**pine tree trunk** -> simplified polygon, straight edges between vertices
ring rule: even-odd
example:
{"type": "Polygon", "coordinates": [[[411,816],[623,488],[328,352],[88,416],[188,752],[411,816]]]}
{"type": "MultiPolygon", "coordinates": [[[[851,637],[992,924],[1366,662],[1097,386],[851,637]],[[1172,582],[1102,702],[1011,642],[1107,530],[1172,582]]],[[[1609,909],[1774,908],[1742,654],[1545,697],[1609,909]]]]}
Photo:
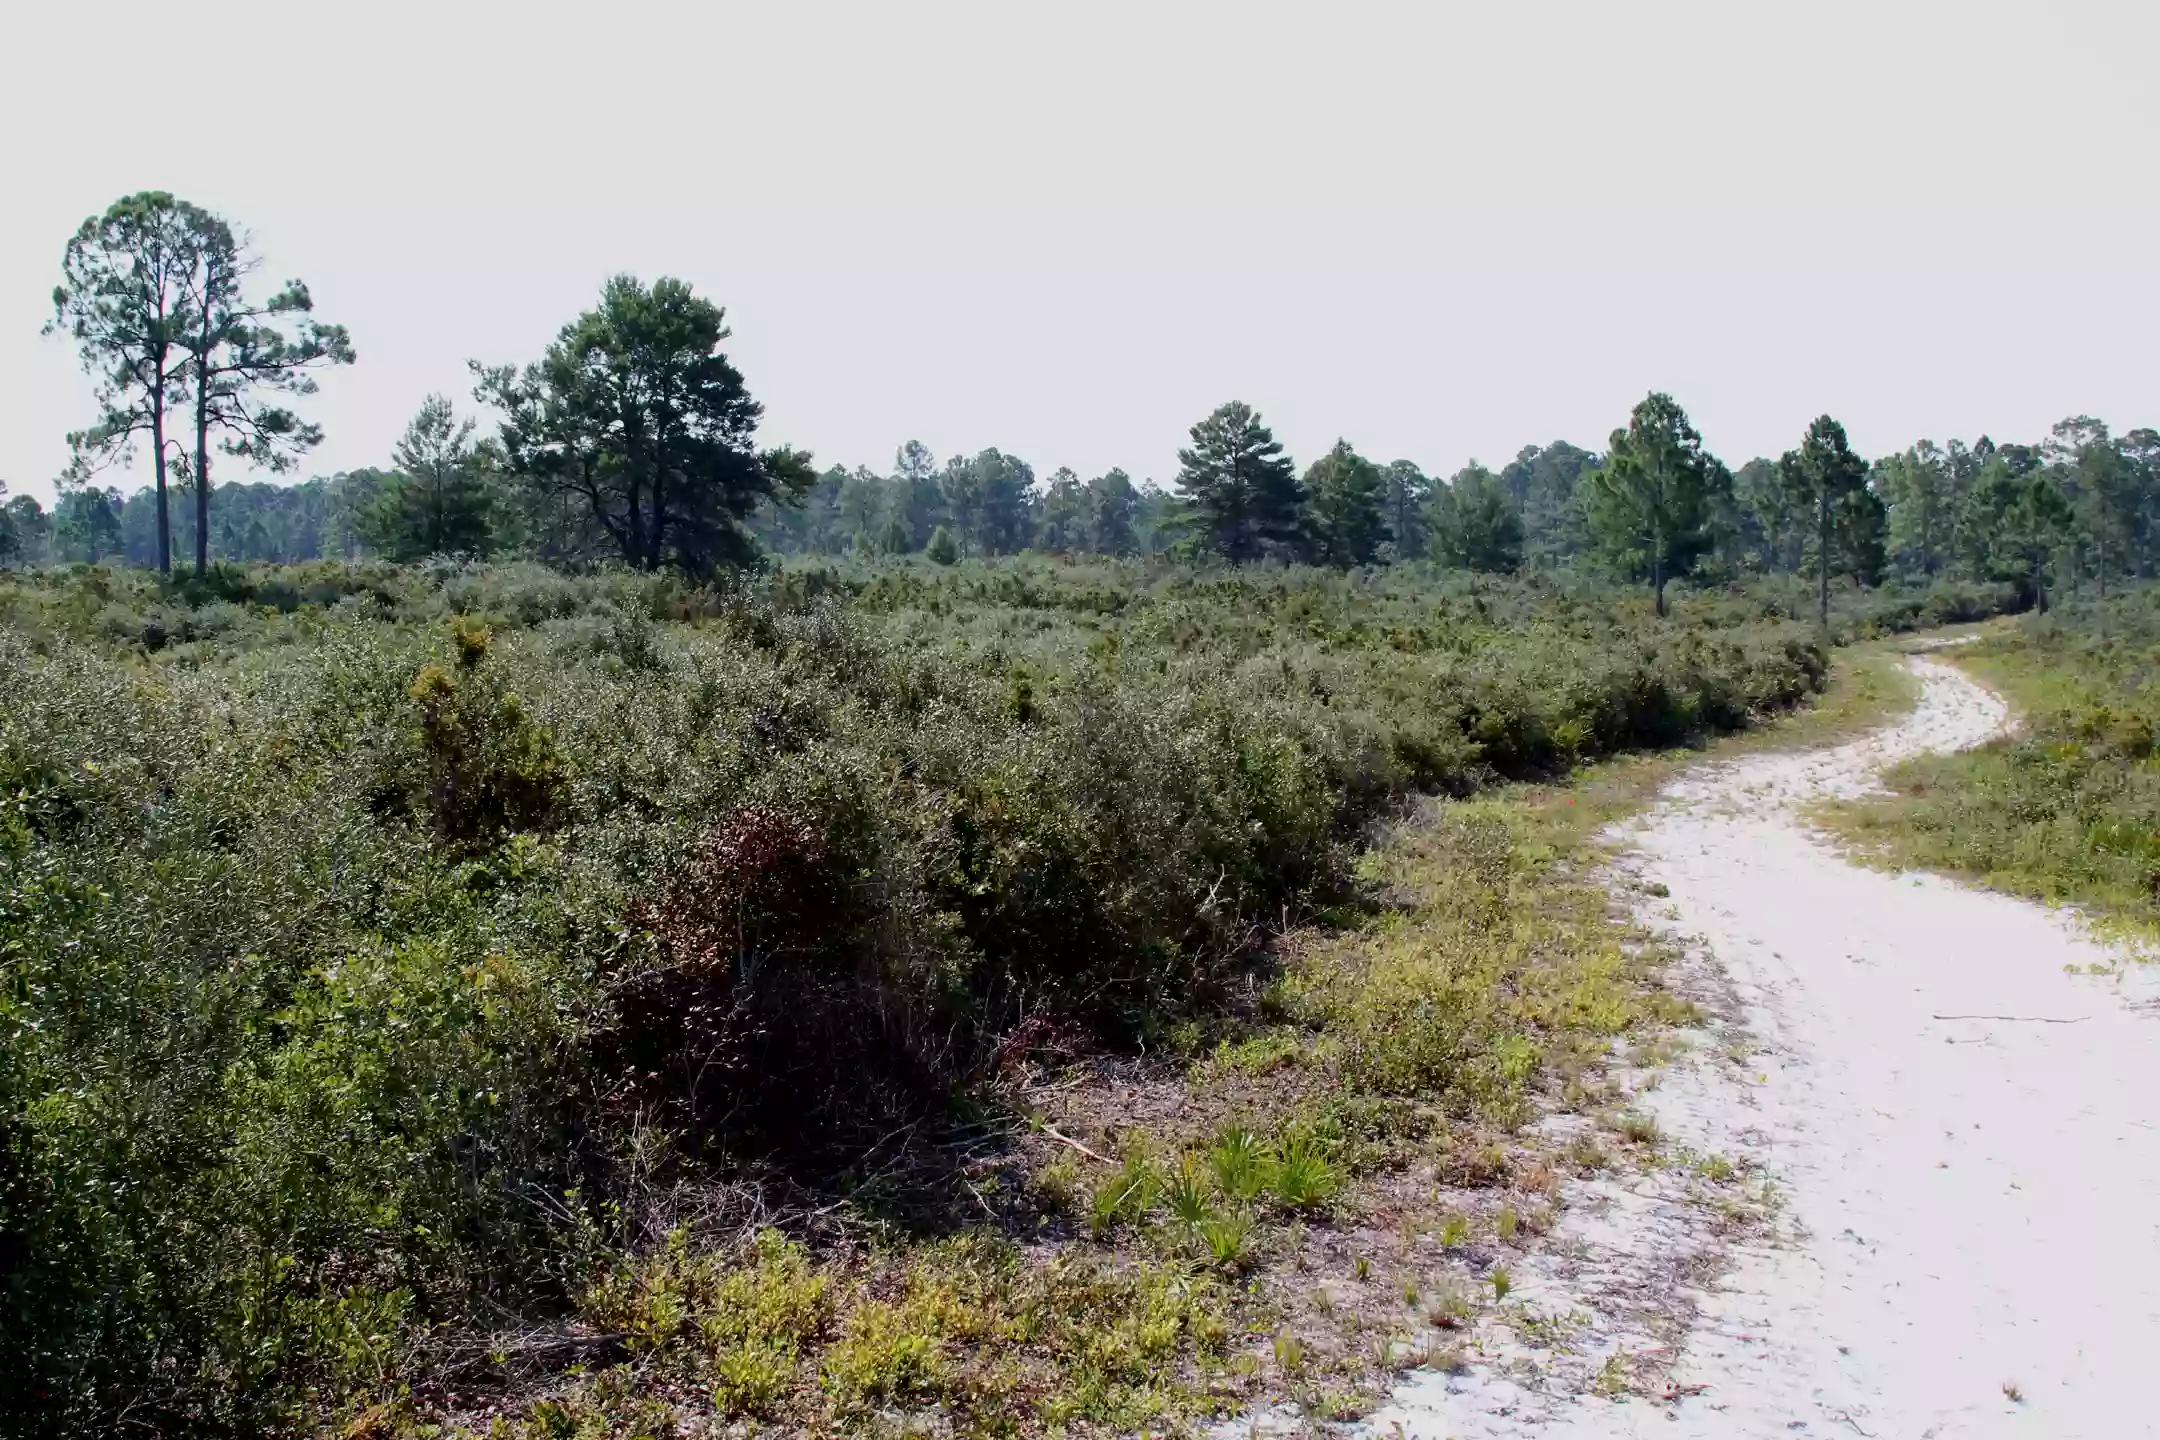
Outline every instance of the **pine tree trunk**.
{"type": "Polygon", "coordinates": [[[664,477],[655,474],[651,512],[651,529],[647,569],[656,573],[661,567],[665,551],[665,537],[666,521],[664,477]]]}
{"type": "Polygon", "coordinates": [[[624,560],[633,569],[642,568],[645,548],[645,535],[641,488],[634,477],[627,484],[627,511],[623,536],[624,560]]]}
{"type": "Polygon", "coordinates": [[[170,524],[164,426],[164,386],[161,378],[152,391],[152,427],[155,458],[155,490],[158,560],[160,574],[169,576],[171,564],[170,524]]]}
{"type": "Polygon", "coordinates": [[[207,446],[208,418],[199,398],[196,417],[195,476],[196,541],[195,572],[197,579],[206,578],[208,555],[208,528],[210,508],[210,479],[207,446]]]}
{"type": "Polygon", "coordinates": [[[1818,590],[1819,594],[1819,619],[1822,627],[1826,632],[1829,627],[1829,581],[1831,525],[1829,491],[1826,483],[1821,486],[1818,500],[1819,520],[1818,590]]]}

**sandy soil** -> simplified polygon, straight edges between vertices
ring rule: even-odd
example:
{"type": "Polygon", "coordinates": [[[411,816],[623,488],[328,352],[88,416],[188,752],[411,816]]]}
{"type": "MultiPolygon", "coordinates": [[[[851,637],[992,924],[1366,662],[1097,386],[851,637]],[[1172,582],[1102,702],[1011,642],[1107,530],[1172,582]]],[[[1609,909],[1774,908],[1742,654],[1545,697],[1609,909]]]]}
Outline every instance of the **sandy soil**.
{"type": "Polygon", "coordinates": [[[1807,801],[1864,792],[1884,765],[1915,752],[1972,746],[2001,731],[2002,702],[1949,665],[1914,656],[1923,699],[1902,724],[1836,750],[1757,756],[1691,773],[1639,822],[1625,866],[1651,920],[1692,943],[1680,979],[1715,1019],[1637,1101],[1657,1117],[1675,1161],[1576,1185],[1557,1241],[1479,1332],[1466,1370],[1411,1374],[1366,1433],[1420,1437],[1627,1436],[2119,1437],[2160,1433],[2152,1367],[2160,1363],[2160,999],[2149,972],[2081,936],[2074,917],[1930,877],[1876,873],[1848,864],[1800,818],[1807,801]]]}

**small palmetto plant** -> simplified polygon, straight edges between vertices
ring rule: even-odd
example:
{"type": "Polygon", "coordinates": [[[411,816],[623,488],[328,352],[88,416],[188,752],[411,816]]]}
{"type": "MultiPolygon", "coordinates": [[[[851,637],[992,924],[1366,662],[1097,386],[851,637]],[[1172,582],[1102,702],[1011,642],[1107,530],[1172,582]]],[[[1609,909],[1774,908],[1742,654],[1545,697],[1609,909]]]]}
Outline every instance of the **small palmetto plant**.
{"type": "Polygon", "coordinates": [[[1099,1238],[1121,1222],[1138,1224],[1155,1204],[1161,1189],[1161,1178],[1152,1161],[1143,1153],[1136,1152],[1127,1156],[1119,1172],[1096,1189],[1092,1197],[1090,1221],[1092,1230],[1099,1238]]]}
{"type": "Polygon", "coordinates": [[[1210,1190],[1210,1180],[1206,1169],[1194,1156],[1187,1154],[1163,1177],[1161,1195],[1164,1205],[1177,1220],[1189,1226],[1198,1226],[1213,1213],[1210,1190]]]}
{"type": "Polygon", "coordinates": [[[1273,1165],[1272,1184],[1277,1199],[1285,1206],[1294,1209],[1312,1208],[1323,1204],[1334,1196],[1341,1187],[1342,1177],[1329,1160],[1321,1143],[1309,1134],[1294,1134],[1283,1146],[1273,1165]]]}
{"type": "Polygon", "coordinates": [[[1236,1268],[1248,1257],[1254,1225],[1249,1215],[1241,1210],[1207,1216],[1194,1227],[1216,1265],[1226,1269],[1236,1268]]]}
{"type": "Polygon", "coordinates": [[[1268,1186],[1272,1159],[1264,1142],[1248,1130],[1233,1127],[1224,1131],[1208,1154],[1208,1163],[1220,1192],[1233,1203],[1246,1203],[1257,1197],[1268,1186]]]}

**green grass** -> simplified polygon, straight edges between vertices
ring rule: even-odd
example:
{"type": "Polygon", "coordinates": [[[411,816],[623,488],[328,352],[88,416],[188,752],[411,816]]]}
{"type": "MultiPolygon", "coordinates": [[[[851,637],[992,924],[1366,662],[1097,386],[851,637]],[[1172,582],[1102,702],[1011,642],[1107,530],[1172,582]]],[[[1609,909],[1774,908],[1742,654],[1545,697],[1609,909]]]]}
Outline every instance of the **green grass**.
{"type": "Polygon", "coordinates": [[[1923,757],[1901,764],[1885,775],[1889,795],[1827,808],[1826,816],[1862,856],[1889,867],[1935,870],[1967,877],[1994,888],[2052,904],[2074,904],[2106,928],[2146,942],[2160,937],[2160,753],[2153,738],[2160,719],[2160,589],[2147,588],[1992,627],[1977,640],[1942,655],[2007,697],[2017,721],[2013,736],[1959,755],[1923,757]]]}

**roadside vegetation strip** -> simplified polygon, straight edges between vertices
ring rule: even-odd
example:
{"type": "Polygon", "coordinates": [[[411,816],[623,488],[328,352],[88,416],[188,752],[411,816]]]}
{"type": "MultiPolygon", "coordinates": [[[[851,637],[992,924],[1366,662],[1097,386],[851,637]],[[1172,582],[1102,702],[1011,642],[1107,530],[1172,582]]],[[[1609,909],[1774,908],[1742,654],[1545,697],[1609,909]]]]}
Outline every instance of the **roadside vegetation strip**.
{"type": "Polygon", "coordinates": [[[1888,794],[1826,807],[1822,815],[1861,857],[1888,868],[1938,870],[2045,903],[2074,905],[2099,928],[2148,945],[2160,940],[2160,745],[2160,588],[2148,586],[1987,627],[1976,639],[1938,654],[2002,693],[2018,720],[2011,735],[1971,751],[1906,760],[1883,777],[1888,794]]]}

